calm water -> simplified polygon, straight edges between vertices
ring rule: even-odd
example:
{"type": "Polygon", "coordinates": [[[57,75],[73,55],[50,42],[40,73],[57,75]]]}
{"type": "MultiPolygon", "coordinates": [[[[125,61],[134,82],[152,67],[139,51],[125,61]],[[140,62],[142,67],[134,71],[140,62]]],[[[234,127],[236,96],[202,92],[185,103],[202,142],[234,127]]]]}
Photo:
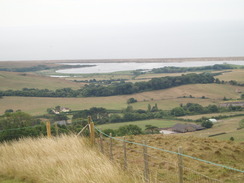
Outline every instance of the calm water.
{"type": "Polygon", "coordinates": [[[155,68],[159,68],[168,66],[183,67],[188,67],[207,66],[217,64],[221,64],[225,63],[239,65],[244,65],[244,61],[199,61],[195,62],[181,62],[161,63],[143,63],[133,62],[127,63],[129,62],[119,63],[67,63],[64,65],[97,65],[92,67],[88,67],[69,69],[55,71],[58,73],[73,74],[80,74],[99,73],[110,73],[120,71],[128,71],[135,70],[139,69],[148,70],[155,68]]]}

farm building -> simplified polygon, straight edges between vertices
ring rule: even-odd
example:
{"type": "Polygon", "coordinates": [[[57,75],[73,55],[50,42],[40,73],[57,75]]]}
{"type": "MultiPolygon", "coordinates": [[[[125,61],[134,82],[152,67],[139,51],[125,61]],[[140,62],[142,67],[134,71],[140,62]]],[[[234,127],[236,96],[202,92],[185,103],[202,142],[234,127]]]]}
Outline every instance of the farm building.
{"type": "Polygon", "coordinates": [[[199,125],[193,124],[182,124],[178,123],[176,124],[172,127],[168,128],[164,128],[160,129],[160,133],[165,134],[183,133],[196,131],[205,129],[206,128],[199,125]]]}

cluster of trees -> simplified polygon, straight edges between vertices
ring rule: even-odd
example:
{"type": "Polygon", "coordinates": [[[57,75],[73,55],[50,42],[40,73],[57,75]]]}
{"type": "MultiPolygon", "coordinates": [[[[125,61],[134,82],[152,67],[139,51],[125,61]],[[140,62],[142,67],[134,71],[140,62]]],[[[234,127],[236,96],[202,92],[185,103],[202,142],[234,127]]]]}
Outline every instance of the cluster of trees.
{"type": "Polygon", "coordinates": [[[118,95],[131,94],[145,91],[156,90],[164,89],[182,85],[186,84],[207,83],[213,83],[215,80],[212,74],[208,73],[197,74],[193,73],[191,74],[186,74],[186,75],[170,77],[154,78],[147,82],[125,83],[126,82],[117,83],[108,86],[96,85],[93,84],[85,86],[82,91],[82,95],[86,97],[95,96],[105,96],[118,95]]]}
{"type": "Polygon", "coordinates": [[[111,132],[112,136],[118,136],[133,135],[138,135],[143,134],[143,132],[141,128],[136,125],[131,125],[131,124],[129,125],[125,125],[120,127],[116,130],[110,129],[105,129],[103,132],[107,134],[110,134],[111,132]]]}
{"type": "Polygon", "coordinates": [[[171,66],[167,67],[159,68],[152,69],[151,73],[174,73],[191,72],[199,71],[216,70],[222,70],[233,69],[237,69],[238,67],[238,66],[227,64],[216,64],[212,66],[193,67],[175,67],[171,66]]]}
{"type": "Polygon", "coordinates": [[[81,90],[74,90],[70,88],[56,89],[58,90],[52,91],[54,90],[44,89],[28,88],[24,88],[21,90],[14,90],[0,91],[0,96],[17,96],[34,97],[83,97],[79,94],[81,94],[81,90]]]}
{"type": "Polygon", "coordinates": [[[45,131],[45,126],[42,126],[40,120],[35,118],[34,118],[28,114],[20,111],[14,112],[12,111],[14,110],[6,110],[5,114],[0,117],[0,141],[7,140],[17,139],[21,137],[28,136],[39,136],[41,131],[45,131]]]}
{"type": "MultiPolygon", "coordinates": [[[[8,109],[10,110],[6,110],[5,114],[1,116],[0,117],[0,142],[5,141],[12,140],[16,140],[20,138],[27,137],[37,137],[43,135],[47,135],[46,131],[46,127],[45,123],[41,122],[41,120],[26,113],[19,111],[14,112],[12,109],[8,109]]],[[[65,125],[58,125],[58,133],[61,134],[77,133],[88,123],[86,119],[81,119],[76,121],[74,120],[71,124],[65,125]]],[[[52,118],[56,118],[57,119],[53,119],[52,124],[57,120],[59,120],[61,114],[57,114],[59,115],[52,115],[51,119],[52,118]]],[[[51,126],[51,131],[52,135],[57,135],[57,132],[54,126],[54,125],[51,126]]],[[[84,133],[88,135],[88,131],[84,131],[86,132],[84,133]]],[[[67,119],[67,116],[63,116],[61,117],[66,117],[67,119]]]]}
{"type": "Polygon", "coordinates": [[[186,75],[170,77],[154,78],[147,82],[138,82],[134,83],[126,82],[115,83],[107,86],[91,84],[89,85],[85,85],[85,87],[81,89],[75,90],[68,88],[58,89],[54,91],[46,89],[24,88],[21,90],[15,90],[17,91],[10,90],[4,91],[0,91],[0,96],[14,96],[47,97],[80,97],[103,96],[107,96],[118,95],[131,94],[146,91],[164,89],[168,88],[182,85],[186,84],[207,83],[213,83],[215,80],[212,74],[208,73],[197,74],[193,73],[194,74],[186,74],[186,75]]]}
{"type": "Polygon", "coordinates": [[[228,108],[220,107],[216,106],[218,105],[209,105],[205,107],[201,106],[200,104],[192,103],[188,103],[185,105],[180,105],[180,107],[173,108],[170,112],[172,116],[181,116],[188,115],[199,114],[216,113],[220,112],[235,111],[241,111],[242,109],[242,107],[240,106],[229,106],[228,108]]]}

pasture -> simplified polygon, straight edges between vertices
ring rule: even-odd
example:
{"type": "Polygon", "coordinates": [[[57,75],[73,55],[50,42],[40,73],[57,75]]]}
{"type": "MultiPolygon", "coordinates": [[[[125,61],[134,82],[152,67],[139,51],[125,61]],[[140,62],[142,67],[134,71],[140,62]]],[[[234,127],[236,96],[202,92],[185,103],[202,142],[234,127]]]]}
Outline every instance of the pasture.
{"type": "Polygon", "coordinates": [[[29,88],[48,89],[53,90],[63,88],[67,88],[78,89],[84,85],[80,83],[76,83],[69,81],[68,81],[62,78],[54,78],[45,76],[41,76],[36,74],[30,73],[26,73],[10,72],[0,71],[0,81],[1,85],[0,86],[0,90],[18,90],[24,88],[29,88]]]}
{"type": "Polygon", "coordinates": [[[244,70],[242,69],[238,69],[240,70],[231,70],[231,72],[226,72],[221,75],[215,77],[215,78],[219,78],[221,80],[228,81],[232,80],[236,80],[237,82],[244,83],[244,70]]]}
{"type": "Polygon", "coordinates": [[[227,134],[216,136],[210,137],[212,138],[222,140],[228,140],[231,138],[229,137],[234,137],[235,141],[243,142],[244,140],[244,133],[243,135],[244,129],[238,130],[236,129],[239,128],[239,124],[240,120],[244,118],[243,116],[239,116],[241,117],[235,117],[223,119],[219,120],[217,123],[216,122],[212,128],[206,130],[198,131],[191,133],[187,133],[184,135],[193,135],[199,137],[207,137],[210,135],[221,133],[225,132],[227,134]]]}
{"type": "Polygon", "coordinates": [[[102,130],[107,129],[113,129],[113,130],[117,129],[122,126],[126,125],[130,125],[130,124],[139,126],[143,130],[145,130],[145,125],[150,125],[157,126],[159,128],[165,128],[170,127],[176,124],[177,123],[187,123],[182,121],[177,120],[159,119],[151,119],[149,120],[134,121],[128,122],[115,123],[111,123],[100,125],[97,126],[97,127],[102,130]]]}

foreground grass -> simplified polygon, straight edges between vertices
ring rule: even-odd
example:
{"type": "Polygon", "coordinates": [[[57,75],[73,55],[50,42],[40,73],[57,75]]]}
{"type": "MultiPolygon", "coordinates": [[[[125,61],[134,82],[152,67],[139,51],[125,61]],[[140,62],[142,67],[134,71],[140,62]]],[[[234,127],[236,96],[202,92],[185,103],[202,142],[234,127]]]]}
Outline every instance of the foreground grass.
{"type": "Polygon", "coordinates": [[[0,160],[1,164],[0,171],[0,176],[3,177],[15,178],[19,180],[24,180],[28,182],[43,183],[108,183],[137,182],[137,181],[124,174],[122,170],[112,163],[104,156],[99,153],[94,149],[90,148],[84,139],[79,138],[75,136],[63,136],[58,138],[53,138],[25,139],[10,143],[5,143],[0,145],[0,160]]]}

